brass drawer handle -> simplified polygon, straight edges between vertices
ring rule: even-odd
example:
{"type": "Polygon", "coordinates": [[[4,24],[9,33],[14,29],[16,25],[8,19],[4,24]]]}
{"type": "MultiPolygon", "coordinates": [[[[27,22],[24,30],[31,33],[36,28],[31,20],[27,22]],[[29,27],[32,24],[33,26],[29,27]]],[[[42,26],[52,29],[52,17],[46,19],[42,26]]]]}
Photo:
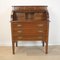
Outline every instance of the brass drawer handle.
{"type": "Polygon", "coordinates": [[[40,30],[39,30],[38,32],[44,32],[40,30]]]}
{"type": "Polygon", "coordinates": [[[38,24],[39,27],[42,27],[44,25],[42,24],[38,24]]]}
{"type": "Polygon", "coordinates": [[[21,33],[23,31],[18,31],[16,32],[21,33]]]}
{"type": "Polygon", "coordinates": [[[21,27],[23,25],[18,25],[16,26],[21,27]]]}

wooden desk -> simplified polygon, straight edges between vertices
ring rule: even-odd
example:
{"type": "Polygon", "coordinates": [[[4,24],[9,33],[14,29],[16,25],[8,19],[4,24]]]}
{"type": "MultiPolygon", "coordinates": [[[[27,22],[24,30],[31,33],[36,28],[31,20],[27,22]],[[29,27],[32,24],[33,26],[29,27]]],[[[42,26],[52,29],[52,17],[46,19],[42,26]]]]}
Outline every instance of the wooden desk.
{"type": "Polygon", "coordinates": [[[14,44],[16,43],[16,47],[17,45],[17,41],[42,41],[44,47],[44,41],[46,44],[45,43],[46,47],[46,52],[45,52],[47,55],[48,51],[48,38],[49,24],[49,16],[47,8],[47,6],[13,6],[12,9],[13,7],[11,18],[12,16],[11,25],[11,30],[12,34],[11,32],[12,36],[12,44],[13,54],[15,54],[15,48],[14,44]]]}

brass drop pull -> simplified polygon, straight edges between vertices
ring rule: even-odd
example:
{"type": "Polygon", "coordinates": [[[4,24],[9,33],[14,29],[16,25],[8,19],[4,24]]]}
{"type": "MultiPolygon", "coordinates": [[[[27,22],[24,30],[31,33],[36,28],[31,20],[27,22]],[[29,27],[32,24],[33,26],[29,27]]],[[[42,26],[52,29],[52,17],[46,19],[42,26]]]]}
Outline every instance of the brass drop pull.
{"type": "Polygon", "coordinates": [[[19,24],[20,25],[16,25],[19,27],[23,26],[19,24]]]}
{"type": "Polygon", "coordinates": [[[21,33],[23,31],[18,31],[16,32],[21,33]]]}
{"type": "Polygon", "coordinates": [[[44,25],[42,24],[38,24],[39,27],[42,27],[44,25]]]}
{"type": "Polygon", "coordinates": [[[44,32],[40,30],[39,30],[38,32],[44,32]]]}

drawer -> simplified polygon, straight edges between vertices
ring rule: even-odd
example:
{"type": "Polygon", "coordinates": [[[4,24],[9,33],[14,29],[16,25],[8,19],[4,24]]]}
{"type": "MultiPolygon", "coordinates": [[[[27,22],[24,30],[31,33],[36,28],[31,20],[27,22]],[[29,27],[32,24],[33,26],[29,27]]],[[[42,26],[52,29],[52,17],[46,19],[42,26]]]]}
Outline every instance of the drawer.
{"type": "Polygon", "coordinates": [[[21,35],[19,34],[31,35],[35,35],[33,34],[37,35],[42,34],[47,34],[48,30],[45,30],[41,28],[38,29],[40,30],[33,28],[35,29],[24,29],[18,30],[20,29],[12,30],[12,32],[14,35],[17,34],[21,35]]]}
{"type": "Polygon", "coordinates": [[[28,35],[30,36],[26,35],[24,36],[15,36],[14,35],[13,40],[41,40],[45,39],[45,37],[41,35],[42,36],[36,36],[28,35]]]}
{"type": "Polygon", "coordinates": [[[38,28],[34,28],[32,29],[12,29],[12,33],[15,34],[36,34],[47,33],[48,31],[48,29],[40,28],[36,29],[38,28]]]}
{"type": "Polygon", "coordinates": [[[23,29],[29,28],[27,29],[32,28],[38,28],[42,27],[43,28],[48,27],[48,24],[47,23],[39,22],[40,21],[36,22],[32,23],[34,22],[22,22],[16,23],[12,23],[12,28],[25,28],[23,29]]]}
{"type": "Polygon", "coordinates": [[[26,30],[26,31],[12,31],[12,35],[13,37],[19,36],[20,37],[20,36],[27,36],[28,37],[28,36],[47,36],[48,35],[48,31],[44,32],[43,31],[38,31],[36,32],[36,31],[32,31],[33,30],[29,31],[29,30],[26,30]],[[31,31],[32,31],[32,32],[31,31]]]}

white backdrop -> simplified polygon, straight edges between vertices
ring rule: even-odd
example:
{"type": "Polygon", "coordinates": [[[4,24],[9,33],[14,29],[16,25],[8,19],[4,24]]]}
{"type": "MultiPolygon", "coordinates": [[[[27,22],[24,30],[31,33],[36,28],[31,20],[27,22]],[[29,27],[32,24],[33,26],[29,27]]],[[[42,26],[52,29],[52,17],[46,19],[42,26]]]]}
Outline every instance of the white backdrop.
{"type": "MultiPolygon", "coordinates": [[[[49,15],[50,15],[50,19],[51,23],[50,21],[49,32],[49,45],[60,45],[60,0],[0,0],[0,46],[11,46],[11,28],[10,23],[11,17],[10,19],[12,7],[10,6],[19,5],[48,5],[49,15]]],[[[24,45],[22,46],[26,45],[26,46],[39,45],[37,46],[41,45],[41,42],[19,42],[19,45],[24,45]]]]}

